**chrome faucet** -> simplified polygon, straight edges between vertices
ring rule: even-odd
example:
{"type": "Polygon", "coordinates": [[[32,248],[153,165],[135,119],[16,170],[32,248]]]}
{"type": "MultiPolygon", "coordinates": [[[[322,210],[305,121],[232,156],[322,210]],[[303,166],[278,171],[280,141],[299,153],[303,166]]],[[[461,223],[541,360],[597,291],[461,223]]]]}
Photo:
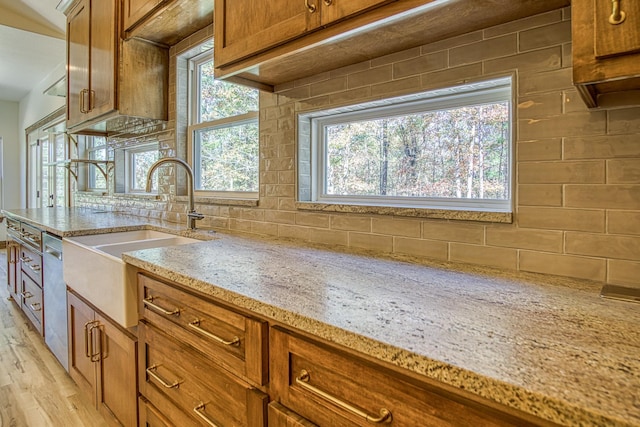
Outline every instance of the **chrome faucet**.
{"type": "Polygon", "coordinates": [[[193,171],[187,162],[179,158],[173,157],[167,157],[159,160],[152,164],[147,174],[146,192],[151,192],[152,182],[152,175],[156,168],[166,163],[175,163],[181,165],[186,169],[188,178],[188,194],[189,198],[187,215],[188,219],[188,227],[192,230],[196,228],[196,220],[203,219],[205,215],[196,212],[195,208],[194,195],[195,189],[193,171]]]}

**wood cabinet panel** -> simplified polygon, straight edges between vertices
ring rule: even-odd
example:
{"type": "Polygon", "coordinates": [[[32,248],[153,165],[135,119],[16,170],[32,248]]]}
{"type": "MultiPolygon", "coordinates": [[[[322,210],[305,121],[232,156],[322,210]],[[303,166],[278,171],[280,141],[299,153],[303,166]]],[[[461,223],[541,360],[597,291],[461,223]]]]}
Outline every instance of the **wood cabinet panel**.
{"type": "Polygon", "coordinates": [[[31,321],[37,331],[43,336],[43,295],[41,287],[28,276],[22,273],[21,280],[22,310],[31,321]]]}
{"type": "Polygon", "coordinates": [[[139,312],[142,317],[162,330],[167,331],[177,339],[188,344],[233,373],[263,386],[267,380],[267,326],[266,322],[253,319],[175,288],[139,273],[138,277],[140,301],[139,312]]]}
{"type": "MultiPolygon", "coordinates": [[[[272,91],[276,86],[331,70],[456,36],[560,8],[570,4],[570,0],[523,0],[516,2],[508,0],[498,0],[490,2],[456,1],[438,2],[431,0],[378,1],[374,0],[332,0],[328,7],[323,0],[309,0],[321,11],[334,10],[326,23],[307,28],[305,33],[300,32],[299,36],[266,48],[264,41],[247,42],[252,35],[249,25],[245,26],[247,38],[236,41],[233,48],[224,39],[227,31],[225,13],[219,13],[220,8],[216,2],[214,50],[215,77],[272,91]]],[[[237,3],[227,0],[226,8],[234,8],[237,3]]]]}
{"type": "Polygon", "coordinates": [[[316,8],[316,12],[311,12],[303,1],[275,0],[267,2],[257,2],[253,0],[215,0],[214,15],[215,24],[214,28],[215,58],[216,66],[223,66],[227,64],[255,54],[277,45],[302,36],[320,25],[320,11],[315,4],[319,0],[310,0],[316,8]]]}
{"type": "Polygon", "coordinates": [[[19,255],[22,274],[27,275],[40,287],[42,287],[42,255],[23,245],[20,245],[20,253],[19,255]]]}
{"type": "Polygon", "coordinates": [[[609,18],[612,12],[612,2],[601,2],[594,0],[573,0],[572,5],[572,44],[573,80],[587,106],[591,108],[600,107],[607,108],[640,105],[640,5],[636,2],[620,1],[621,10],[625,12],[626,17],[624,21],[616,25],[609,24],[609,18]]]}
{"type": "Polygon", "coordinates": [[[73,125],[82,121],[84,113],[88,108],[88,94],[86,93],[89,89],[90,16],[89,4],[84,1],[79,3],[71,11],[67,17],[67,102],[67,123],[73,125]]]}
{"type": "Polygon", "coordinates": [[[74,294],[67,292],[67,299],[68,326],[69,348],[69,373],[71,377],[81,390],[84,395],[89,396],[94,406],[97,400],[96,387],[97,381],[94,363],[89,356],[88,340],[89,338],[88,327],[94,319],[94,311],[74,294]]]}
{"type": "Polygon", "coordinates": [[[427,426],[520,426],[549,425],[541,420],[532,420],[505,413],[436,385],[416,383],[409,378],[362,359],[358,358],[326,345],[289,334],[277,328],[272,328],[270,333],[271,353],[271,384],[272,398],[314,423],[321,425],[368,426],[367,415],[370,419],[385,418],[386,410],[390,413],[386,421],[389,425],[422,427],[427,426]]]}
{"type": "Polygon", "coordinates": [[[610,19],[616,19],[613,9],[612,2],[607,2],[595,1],[595,16],[594,20],[595,42],[595,56],[599,58],[636,52],[640,50],[640,3],[633,1],[627,1],[621,0],[619,4],[621,14],[619,19],[623,20],[618,24],[611,24],[610,19]]]}
{"type": "Polygon", "coordinates": [[[271,402],[268,407],[269,427],[319,427],[316,425],[309,421],[277,402],[271,402]]]}
{"type": "MultiPolygon", "coordinates": [[[[187,424],[176,424],[170,420],[145,398],[141,396],[138,403],[139,411],[139,427],[172,427],[175,425],[187,426],[187,424]]],[[[171,410],[172,404],[166,402],[163,406],[167,412],[171,410]]]]}
{"type": "Polygon", "coordinates": [[[136,39],[124,42],[120,37],[120,0],[81,0],[72,8],[67,17],[67,130],[72,133],[107,134],[111,131],[122,131],[130,118],[138,124],[143,120],[168,120],[168,48],[136,39]]]}
{"type": "Polygon", "coordinates": [[[125,31],[130,30],[141,21],[148,14],[156,7],[167,0],[124,0],[123,15],[123,27],[125,31]]]}
{"type": "Polygon", "coordinates": [[[327,25],[342,19],[347,18],[364,11],[397,0],[317,0],[321,7],[321,21],[322,25],[327,25]]]}
{"type": "Polygon", "coordinates": [[[120,423],[126,426],[135,426],[137,422],[137,408],[135,403],[137,399],[137,371],[136,367],[137,355],[136,351],[137,347],[136,342],[114,325],[111,321],[96,313],[95,318],[99,325],[100,338],[98,338],[99,344],[100,361],[96,366],[97,372],[98,408],[105,418],[115,418],[120,423]]]}
{"type": "MultiPolygon", "coordinates": [[[[175,403],[179,410],[191,416],[196,421],[202,421],[203,417],[220,426],[266,426],[266,407],[268,396],[199,355],[187,345],[179,342],[152,327],[141,323],[139,327],[141,350],[139,367],[140,383],[140,392],[152,402],[161,404],[164,399],[158,398],[160,394],[175,403]]],[[[168,418],[175,418],[175,414],[167,414],[168,418]]]]}
{"type": "Polygon", "coordinates": [[[138,421],[137,398],[137,343],[132,336],[121,329],[72,292],[67,292],[69,351],[69,374],[85,395],[89,396],[92,402],[111,425],[136,426],[138,421]]]}

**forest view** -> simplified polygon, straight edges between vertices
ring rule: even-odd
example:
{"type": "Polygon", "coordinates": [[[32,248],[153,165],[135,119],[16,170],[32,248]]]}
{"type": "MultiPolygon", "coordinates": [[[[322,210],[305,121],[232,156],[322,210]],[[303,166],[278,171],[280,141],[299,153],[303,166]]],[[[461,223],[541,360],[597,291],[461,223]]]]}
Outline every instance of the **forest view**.
{"type": "Polygon", "coordinates": [[[509,199],[509,103],[502,102],[369,120],[327,125],[324,129],[326,149],[326,194],[338,196],[369,196],[492,199],[509,199]]]}
{"type": "Polygon", "coordinates": [[[198,123],[209,123],[210,126],[196,130],[194,136],[194,142],[196,186],[198,190],[258,192],[258,123],[257,114],[252,117],[246,113],[258,111],[258,90],[217,80],[213,77],[213,61],[208,61],[200,66],[200,109],[198,115],[198,123]]]}

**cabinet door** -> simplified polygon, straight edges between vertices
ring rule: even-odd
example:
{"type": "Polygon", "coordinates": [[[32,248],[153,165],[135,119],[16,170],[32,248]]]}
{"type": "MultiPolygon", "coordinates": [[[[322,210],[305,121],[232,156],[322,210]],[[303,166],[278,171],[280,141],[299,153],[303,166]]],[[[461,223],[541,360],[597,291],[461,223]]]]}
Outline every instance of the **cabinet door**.
{"type": "Polygon", "coordinates": [[[636,1],[625,1],[613,2],[614,4],[618,3],[620,15],[618,17],[619,23],[615,24],[610,22],[612,18],[616,23],[616,17],[613,9],[612,2],[603,2],[594,0],[595,16],[595,55],[599,58],[617,55],[632,53],[640,50],[640,3],[636,1]]]}
{"type": "Polygon", "coordinates": [[[97,340],[99,357],[97,381],[97,390],[98,408],[105,418],[114,418],[121,424],[125,426],[135,426],[137,422],[137,365],[136,342],[105,318],[96,313],[95,318],[99,325],[96,331],[99,336],[97,340]]]}
{"type": "Polygon", "coordinates": [[[124,0],[123,21],[123,27],[125,31],[129,30],[136,25],[149,13],[157,6],[166,0],[124,0]]]}
{"type": "Polygon", "coordinates": [[[96,324],[94,317],[94,312],[91,308],[73,294],[68,292],[67,293],[68,330],[69,344],[69,374],[84,394],[91,397],[94,405],[96,401],[96,367],[91,357],[92,351],[96,340],[90,338],[95,337],[94,331],[96,324]]]}
{"type": "Polygon", "coordinates": [[[72,10],[67,19],[67,127],[79,123],[83,121],[85,112],[89,109],[89,35],[90,15],[89,6],[87,1],[82,1],[72,10]]]}
{"type": "Polygon", "coordinates": [[[90,81],[89,92],[89,112],[86,118],[93,118],[115,109],[116,67],[116,44],[118,36],[116,29],[116,0],[90,0],[91,4],[90,15],[90,68],[89,77],[90,81]]]}
{"type": "Polygon", "coordinates": [[[391,2],[396,0],[316,0],[322,4],[321,22],[323,26],[331,23],[348,17],[372,8],[391,2]]]}
{"type": "Polygon", "coordinates": [[[295,1],[285,0],[259,1],[251,0],[215,0],[214,12],[215,48],[216,67],[220,67],[246,57],[254,55],[267,49],[304,35],[310,31],[319,27],[320,23],[320,8],[319,4],[322,0],[295,1]],[[308,3],[313,10],[307,8],[308,3]]]}

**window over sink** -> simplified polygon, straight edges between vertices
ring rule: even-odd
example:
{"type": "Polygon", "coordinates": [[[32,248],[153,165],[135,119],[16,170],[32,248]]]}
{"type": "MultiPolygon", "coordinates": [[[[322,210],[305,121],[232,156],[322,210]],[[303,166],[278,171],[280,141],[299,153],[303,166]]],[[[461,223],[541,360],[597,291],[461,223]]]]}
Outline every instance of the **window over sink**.
{"type": "Polygon", "coordinates": [[[258,118],[258,90],[214,79],[213,54],[211,48],[189,59],[189,89],[190,93],[188,137],[189,157],[193,168],[196,192],[201,196],[211,196],[235,198],[258,198],[259,159],[258,150],[259,133],[258,118]]]}
{"type": "Polygon", "coordinates": [[[300,114],[298,123],[299,153],[299,200],[319,203],[498,212],[511,212],[512,146],[512,85],[509,77],[388,99],[300,114]]]}

